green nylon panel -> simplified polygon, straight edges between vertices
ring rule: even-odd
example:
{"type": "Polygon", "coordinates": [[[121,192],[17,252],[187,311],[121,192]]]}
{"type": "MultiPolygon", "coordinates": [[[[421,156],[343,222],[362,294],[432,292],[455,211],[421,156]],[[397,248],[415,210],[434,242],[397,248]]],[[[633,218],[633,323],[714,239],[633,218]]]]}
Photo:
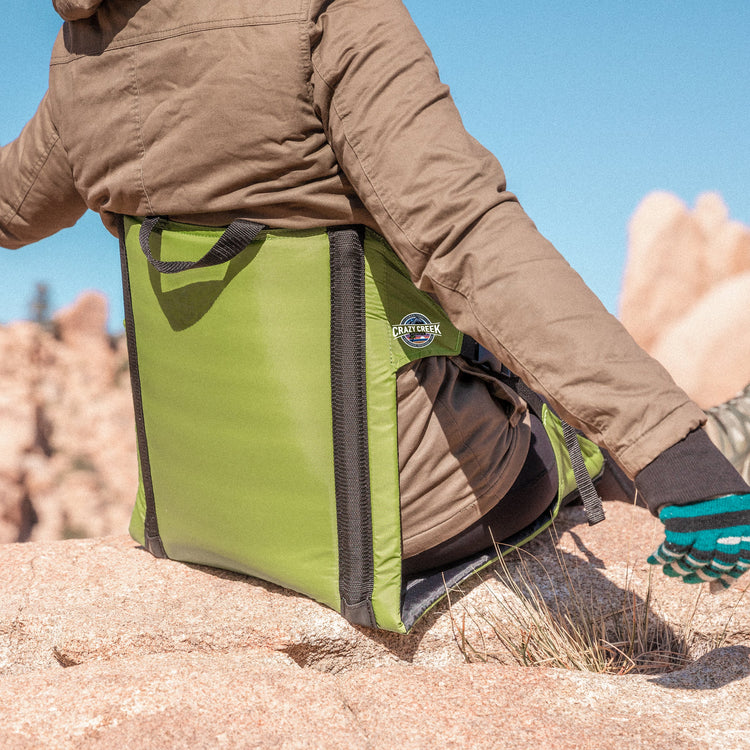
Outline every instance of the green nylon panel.
{"type": "Polygon", "coordinates": [[[132,538],[140,544],[145,546],[145,534],[146,502],[140,460],[140,455],[138,459],[139,480],[139,484],[134,507],[131,517],[129,527],[129,532],[132,538]]]}
{"type": "Polygon", "coordinates": [[[452,324],[443,310],[431,297],[414,286],[404,265],[380,236],[367,230],[365,248],[373,282],[378,286],[381,311],[379,317],[371,316],[372,321],[384,322],[381,334],[388,342],[388,349],[393,373],[408,363],[427,356],[455,355],[460,353],[463,336],[452,324]],[[401,333],[404,328],[403,322],[415,314],[423,318],[435,327],[436,333],[430,342],[415,342],[418,346],[410,345],[401,333]]]}
{"type": "MultiPolygon", "coordinates": [[[[160,532],[168,557],[245,572],[305,593],[338,610],[339,606],[338,553],[331,431],[330,386],[330,299],[329,244],[324,232],[267,232],[231,262],[216,268],[189,270],[168,279],[149,267],[138,245],[138,224],[127,221],[126,238],[145,421],[160,532]]],[[[170,225],[178,231],[152,235],[153,255],[164,260],[197,260],[222,234],[184,225],[170,225]]],[[[144,505],[139,500],[133,524],[139,524],[144,505]]]]}
{"type": "MultiPolygon", "coordinates": [[[[400,523],[396,415],[395,373],[401,366],[425,356],[458,354],[461,348],[462,335],[450,322],[441,307],[428,296],[415,288],[405,267],[380,236],[367,230],[365,241],[366,272],[368,409],[375,565],[375,584],[373,604],[378,626],[404,633],[405,628],[399,617],[397,621],[392,619],[394,613],[400,613],[400,523]],[[411,348],[402,337],[397,337],[402,320],[415,313],[425,317],[430,323],[438,325],[439,334],[424,348],[411,348]]],[[[548,521],[518,542],[519,546],[534,538],[553,522],[562,500],[577,488],[560,421],[545,405],[542,411],[542,422],[553,446],[559,475],[558,501],[548,521]]],[[[593,478],[603,471],[604,459],[596,445],[582,437],[578,437],[587,469],[593,478]]]]}
{"type": "Polygon", "coordinates": [[[458,354],[463,336],[453,327],[440,307],[428,296],[414,287],[403,265],[379,236],[368,230],[365,235],[366,284],[368,436],[369,444],[375,584],[372,597],[373,609],[379,627],[398,632],[407,630],[401,620],[401,553],[400,500],[396,419],[397,415],[395,372],[402,366],[413,360],[432,355],[458,354]],[[401,323],[402,319],[414,313],[424,317],[441,331],[428,346],[411,348],[400,338],[394,336],[393,327],[401,323]]]}

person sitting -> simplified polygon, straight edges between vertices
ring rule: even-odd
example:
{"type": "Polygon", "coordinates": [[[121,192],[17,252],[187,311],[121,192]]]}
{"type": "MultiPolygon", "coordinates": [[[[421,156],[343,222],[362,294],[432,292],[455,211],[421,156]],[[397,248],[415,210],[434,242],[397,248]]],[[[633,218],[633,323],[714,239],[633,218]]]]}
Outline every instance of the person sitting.
{"type": "MultiPolygon", "coordinates": [[[[245,217],[271,228],[306,229],[356,224],[382,235],[404,264],[417,287],[435,297],[455,325],[526,382],[568,422],[608,451],[665,526],[665,540],[649,561],[689,583],[711,578],[730,582],[750,566],[750,487],[705,435],[705,414],[634,341],[530,220],[508,187],[500,163],[468,134],[427,47],[400,0],[240,0],[209,4],[198,0],[54,0],[65,23],[52,52],[49,91],[19,137],[0,151],[0,245],[18,249],[74,224],[86,210],[96,211],[114,234],[120,216],[168,216],[178,222],[217,227],[245,217]]],[[[508,535],[547,502],[549,445],[522,403],[505,394],[465,358],[426,359],[398,373],[399,451],[406,564],[431,565],[508,535]]]]}

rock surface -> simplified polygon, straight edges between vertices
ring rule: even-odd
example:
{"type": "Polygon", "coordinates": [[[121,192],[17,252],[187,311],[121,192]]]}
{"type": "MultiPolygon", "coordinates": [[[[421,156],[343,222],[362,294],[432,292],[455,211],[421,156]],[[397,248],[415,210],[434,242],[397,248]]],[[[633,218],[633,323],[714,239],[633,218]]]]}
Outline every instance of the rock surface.
{"type": "MultiPolygon", "coordinates": [[[[337,614],[305,598],[248,577],[153,558],[126,537],[0,546],[0,746],[7,748],[148,748],[152,747],[415,748],[618,748],[750,748],[750,612],[738,587],[716,595],[655,576],[648,615],[690,643],[695,661],[669,674],[608,675],[518,665],[504,652],[486,621],[499,601],[519,598],[492,571],[455,593],[405,637],[351,626],[337,614]]],[[[548,570],[559,598],[568,596],[560,578],[568,575],[594,615],[605,616],[646,595],[648,576],[644,559],[658,537],[658,525],[644,509],[607,502],[608,523],[588,528],[581,508],[568,508],[558,526],[556,546],[549,538],[531,544],[528,554],[508,565],[549,592],[548,570]]],[[[520,626],[509,621],[503,629],[521,640],[520,626]]]]}
{"type": "Polygon", "coordinates": [[[668,193],[658,192],[646,197],[633,215],[629,228],[629,247],[620,300],[620,318],[640,345],[663,363],[679,385],[705,409],[733,396],[750,382],[750,233],[750,228],[732,220],[720,196],[709,192],[699,197],[692,211],[676,197],[668,193]]]}

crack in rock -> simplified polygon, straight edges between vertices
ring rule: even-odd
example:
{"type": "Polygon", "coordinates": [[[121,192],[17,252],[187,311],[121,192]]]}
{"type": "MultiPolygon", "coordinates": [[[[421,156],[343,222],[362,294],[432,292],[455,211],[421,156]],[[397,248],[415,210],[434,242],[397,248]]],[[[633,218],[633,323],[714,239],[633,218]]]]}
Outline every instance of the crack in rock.
{"type": "Polygon", "coordinates": [[[354,645],[346,641],[338,639],[317,639],[313,642],[303,641],[286,645],[277,650],[291,658],[300,668],[311,669],[324,673],[337,674],[357,668],[354,645]]]}
{"type": "Polygon", "coordinates": [[[361,719],[357,710],[352,704],[347,696],[343,686],[338,686],[338,692],[343,705],[348,714],[350,715],[356,726],[362,735],[365,743],[363,746],[363,750],[370,750],[375,747],[368,733],[368,730],[365,724],[361,719]]]}
{"type": "Polygon", "coordinates": [[[11,622],[8,637],[10,646],[12,650],[18,649],[22,642],[22,638],[25,628],[25,623],[23,619],[24,614],[31,600],[31,593],[36,581],[37,573],[35,565],[37,557],[33,555],[28,561],[29,577],[22,600],[19,604],[16,612],[11,622]]]}
{"type": "Polygon", "coordinates": [[[52,654],[57,662],[64,668],[76,666],[82,663],[82,660],[77,659],[65,651],[57,647],[52,647],[52,654]]]}

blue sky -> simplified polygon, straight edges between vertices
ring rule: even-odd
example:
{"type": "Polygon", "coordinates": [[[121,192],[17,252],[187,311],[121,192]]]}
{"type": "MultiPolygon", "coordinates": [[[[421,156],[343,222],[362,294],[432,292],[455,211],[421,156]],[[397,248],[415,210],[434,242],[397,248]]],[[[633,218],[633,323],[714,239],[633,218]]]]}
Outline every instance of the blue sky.
{"type": "MultiPolygon", "coordinates": [[[[625,256],[627,222],[641,199],[652,190],[669,190],[691,205],[700,193],[711,190],[722,194],[732,217],[750,225],[750,4],[745,0],[672,0],[508,2],[501,0],[406,0],[406,4],[432,49],[444,81],[450,85],[468,130],[502,161],[510,186],[543,233],[549,237],[614,313],[625,256]]],[[[0,323],[26,316],[36,281],[49,283],[54,308],[70,303],[82,289],[102,289],[112,301],[111,328],[116,331],[122,318],[117,244],[90,212],[73,228],[21,251],[0,251],[0,323]]],[[[4,21],[0,28],[3,68],[0,78],[0,143],[11,141],[34,111],[46,88],[49,51],[60,22],[48,1],[4,0],[4,21]]]]}

